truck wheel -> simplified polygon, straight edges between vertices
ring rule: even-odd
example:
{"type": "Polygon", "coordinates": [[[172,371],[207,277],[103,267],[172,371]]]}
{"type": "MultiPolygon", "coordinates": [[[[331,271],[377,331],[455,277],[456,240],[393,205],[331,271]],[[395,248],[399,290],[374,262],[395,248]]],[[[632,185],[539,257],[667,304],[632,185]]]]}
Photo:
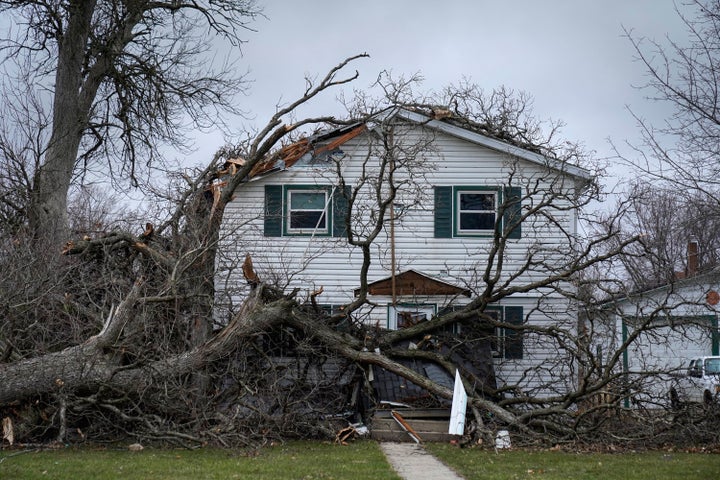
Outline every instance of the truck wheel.
{"type": "Polygon", "coordinates": [[[712,393],[708,390],[704,390],[703,395],[703,403],[706,405],[711,405],[713,402],[713,397],[712,393]]]}
{"type": "Polygon", "coordinates": [[[677,390],[673,387],[671,387],[669,391],[670,405],[673,410],[678,410],[680,407],[680,401],[679,396],[677,390]]]}

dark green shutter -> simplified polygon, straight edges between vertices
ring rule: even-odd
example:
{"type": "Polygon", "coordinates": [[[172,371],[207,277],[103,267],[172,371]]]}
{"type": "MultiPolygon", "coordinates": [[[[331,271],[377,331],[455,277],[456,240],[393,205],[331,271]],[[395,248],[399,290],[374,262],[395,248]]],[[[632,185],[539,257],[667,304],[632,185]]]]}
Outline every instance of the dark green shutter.
{"type": "Polygon", "coordinates": [[[339,187],[334,190],[333,198],[332,202],[333,206],[332,231],[332,236],[337,237],[345,237],[347,234],[347,226],[349,210],[349,198],[351,194],[351,186],[345,185],[343,192],[339,187]]]}
{"type": "Polygon", "coordinates": [[[505,187],[504,190],[503,229],[513,228],[506,237],[510,239],[521,239],[521,215],[522,217],[521,205],[522,191],[520,187],[505,187]]]}
{"type": "Polygon", "coordinates": [[[434,223],[434,234],[435,238],[452,238],[452,186],[436,186],[434,194],[435,196],[434,223]]]}
{"type": "MultiPolygon", "coordinates": [[[[505,331],[505,346],[504,355],[506,359],[523,359],[523,336],[522,331],[506,328],[505,331]]],[[[524,318],[523,311],[523,307],[519,306],[506,306],[504,309],[505,323],[519,326],[523,324],[524,318]]]]}
{"type": "Polygon", "coordinates": [[[277,237],[282,236],[282,202],[283,188],[279,185],[265,185],[265,201],[264,224],[264,235],[270,237],[277,237]]]}

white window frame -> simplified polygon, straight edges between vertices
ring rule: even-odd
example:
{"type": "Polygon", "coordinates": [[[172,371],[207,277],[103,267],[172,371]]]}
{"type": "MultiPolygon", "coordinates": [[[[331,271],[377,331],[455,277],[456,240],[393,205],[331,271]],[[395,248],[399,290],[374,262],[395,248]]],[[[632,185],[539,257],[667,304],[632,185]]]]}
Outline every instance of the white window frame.
{"type": "MultiPolygon", "coordinates": [[[[505,329],[499,326],[495,326],[493,329],[493,334],[490,340],[491,344],[491,350],[493,358],[504,358],[505,352],[505,329]]],[[[504,322],[503,311],[499,309],[488,310],[483,313],[489,316],[494,316],[495,322],[504,322]]]]}
{"type": "Polygon", "coordinates": [[[455,192],[455,202],[456,206],[455,213],[455,234],[460,236],[485,235],[493,232],[495,224],[498,218],[498,206],[500,198],[499,191],[493,188],[458,188],[455,192]],[[488,210],[461,210],[462,203],[461,198],[465,195],[493,195],[493,208],[488,210]],[[461,218],[463,213],[470,214],[492,214],[493,218],[492,227],[485,229],[463,229],[461,223],[461,218]]]}
{"type": "Polygon", "coordinates": [[[330,203],[329,198],[329,192],[325,189],[317,189],[295,188],[289,187],[286,192],[287,212],[287,217],[285,233],[291,235],[302,235],[306,234],[321,235],[329,235],[330,231],[330,218],[328,212],[330,203]],[[293,210],[292,205],[292,197],[293,193],[304,194],[322,194],[324,199],[324,206],[322,210],[316,209],[297,209],[293,210]],[[324,218],[325,222],[324,228],[316,225],[314,227],[292,228],[292,217],[293,211],[300,212],[322,212],[320,218],[324,218]]]}

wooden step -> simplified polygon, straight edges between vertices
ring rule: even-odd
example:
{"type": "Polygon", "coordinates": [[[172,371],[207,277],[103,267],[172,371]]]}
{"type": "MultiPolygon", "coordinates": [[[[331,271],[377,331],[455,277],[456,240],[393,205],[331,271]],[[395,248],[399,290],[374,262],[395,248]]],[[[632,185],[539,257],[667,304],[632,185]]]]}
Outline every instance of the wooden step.
{"type": "MultiPolygon", "coordinates": [[[[444,419],[449,420],[451,414],[450,409],[397,409],[395,411],[407,419],[418,418],[423,418],[444,419]]],[[[374,412],[374,418],[391,418],[391,412],[394,410],[384,409],[379,409],[374,412]]]]}
{"type": "MultiPolygon", "coordinates": [[[[406,418],[407,423],[416,431],[419,433],[424,432],[448,432],[449,421],[428,420],[408,419],[406,418]]],[[[394,419],[375,418],[372,423],[372,427],[378,429],[396,431],[404,431],[401,426],[397,424],[394,419]]]]}
{"type": "MultiPolygon", "coordinates": [[[[443,442],[459,439],[461,436],[448,434],[449,420],[449,413],[446,409],[434,410],[405,410],[399,411],[403,418],[420,437],[422,441],[443,442]]],[[[390,410],[376,411],[371,426],[371,437],[380,441],[413,442],[412,438],[390,415],[390,410]]]]}

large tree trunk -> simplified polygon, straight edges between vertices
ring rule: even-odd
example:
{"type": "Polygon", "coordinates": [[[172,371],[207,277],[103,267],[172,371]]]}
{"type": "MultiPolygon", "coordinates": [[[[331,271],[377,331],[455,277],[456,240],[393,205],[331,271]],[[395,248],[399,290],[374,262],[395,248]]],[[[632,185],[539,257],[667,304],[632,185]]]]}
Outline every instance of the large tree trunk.
{"type": "Polygon", "coordinates": [[[59,251],[57,247],[68,239],[67,197],[73,174],[83,133],[86,128],[91,104],[99,84],[97,76],[89,78],[85,83],[83,78],[85,55],[85,47],[91,28],[92,17],[96,1],[77,1],[72,3],[67,27],[62,37],[58,41],[58,67],[56,72],[53,105],[53,120],[52,133],[45,155],[43,165],[35,172],[34,181],[28,212],[30,227],[36,241],[38,253],[49,247],[59,251]]]}
{"type": "Polygon", "coordinates": [[[157,380],[195,372],[212,362],[228,354],[238,347],[238,340],[263,331],[289,317],[294,301],[282,298],[266,305],[260,301],[263,294],[263,288],[258,288],[228,326],[220,333],[204,343],[183,353],[172,356],[134,368],[124,368],[116,363],[111,356],[106,354],[121,334],[123,328],[133,317],[135,304],[139,297],[140,285],[136,284],[132,291],[109,319],[101,332],[80,345],[57,352],[24,360],[10,364],[0,365],[0,405],[6,404],[33,396],[62,390],[70,392],[95,389],[101,385],[108,385],[122,391],[129,392],[142,390],[157,380]]]}

